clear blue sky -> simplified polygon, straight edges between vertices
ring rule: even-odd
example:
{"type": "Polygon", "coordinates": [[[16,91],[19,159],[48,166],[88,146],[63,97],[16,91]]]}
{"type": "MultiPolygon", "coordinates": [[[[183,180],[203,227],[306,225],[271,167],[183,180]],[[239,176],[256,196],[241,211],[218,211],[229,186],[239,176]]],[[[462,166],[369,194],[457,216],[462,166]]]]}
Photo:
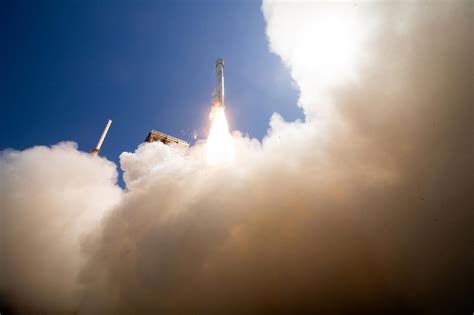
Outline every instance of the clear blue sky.
{"type": "Polygon", "coordinates": [[[194,143],[191,132],[198,129],[200,138],[205,138],[210,101],[214,85],[214,61],[221,56],[225,61],[225,73],[227,113],[232,130],[240,130],[260,139],[265,135],[271,113],[277,111],[290,121],[303,116],[296,106],[297,91],[292,85],[290,76],[278,57],[268,52],[264,20],[260,10],[260,1],[169,1],[2,1],[0,13],[2,51],[0,55],[0,95],[1,117],[0,150],[6,148],[23,149],[36,145],[51,145],[63,140],[77,141],[80,150],[89,151],[95,144],[108,117],[114,121],[100,153],[116,163],[121,152],[134,150],[152,128],[194,143]]]}

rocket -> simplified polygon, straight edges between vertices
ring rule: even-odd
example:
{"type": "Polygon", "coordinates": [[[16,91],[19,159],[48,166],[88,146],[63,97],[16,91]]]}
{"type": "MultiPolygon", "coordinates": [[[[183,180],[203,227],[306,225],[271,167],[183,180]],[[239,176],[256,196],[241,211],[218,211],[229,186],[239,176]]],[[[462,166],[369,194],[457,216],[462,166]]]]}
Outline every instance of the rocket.
{"type": "Polygon", "coordinates": [[[216,60],[216,85],[215,90],[213,95],[213,99],[212,106],[216,108],[222,107],[223,108],[225,107],[224,100],[224,60],[220,58],[216,60]]]}

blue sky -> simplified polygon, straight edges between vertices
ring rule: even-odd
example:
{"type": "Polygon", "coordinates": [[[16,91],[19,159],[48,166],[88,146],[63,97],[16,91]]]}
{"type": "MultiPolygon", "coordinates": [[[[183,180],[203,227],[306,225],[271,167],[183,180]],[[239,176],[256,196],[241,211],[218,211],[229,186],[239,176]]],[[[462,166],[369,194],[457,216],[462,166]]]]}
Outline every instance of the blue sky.
{"type": "Polygon", "coordinates": [[[209,124],[207,118],[215,80],[214,61],[220,57],[224,58],[227,114],[231,128],[261,139],[266,133],[269,118],[273,112],[279,112],[287,120],[302,118],[301,110],[296,107],[298,91],[294,88],[287,70],[278,57],[268,51],[265,33],[265,22],[260,10],[260,1],[169,1],[3,1],[0,12],[2,51],[0,62],[0,93],[1,119],[0,148],[24,149],[36,145],[51,145],[64,140],[77,141],[80,150],[88,151],[94,146],[107,119],[111,118],[113,122],[100,154],[117,163],[121,152],[134,150],[152,128],[194,143],[192,130],[197,130],[200,138],[204,138],[209,124]]]}

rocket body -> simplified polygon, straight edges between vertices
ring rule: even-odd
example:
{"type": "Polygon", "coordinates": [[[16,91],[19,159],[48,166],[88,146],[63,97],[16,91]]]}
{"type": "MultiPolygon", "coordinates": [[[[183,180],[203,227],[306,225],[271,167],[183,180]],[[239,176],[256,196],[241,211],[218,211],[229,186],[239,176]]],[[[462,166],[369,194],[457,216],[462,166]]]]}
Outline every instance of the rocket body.
{"type": "Polygon", "coordinates": [[[224,98],[224,63],[223,59],[217,59],[216,62],[216,86],[213,97],[213,107],[220,107],[224,108],[225,107],[224,98]]]}

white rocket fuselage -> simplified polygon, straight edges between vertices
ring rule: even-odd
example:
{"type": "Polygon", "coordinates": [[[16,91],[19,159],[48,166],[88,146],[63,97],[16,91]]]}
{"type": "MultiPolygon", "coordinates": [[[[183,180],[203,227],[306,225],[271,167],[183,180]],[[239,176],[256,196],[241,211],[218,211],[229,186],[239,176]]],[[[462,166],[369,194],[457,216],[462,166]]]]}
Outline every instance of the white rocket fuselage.
{"type": "Polygon", "coordinates": [[[213,102],[213,106],[216,107],[225,107],[224,98],[224,60],[222,59],[217,59],[216,62],[216,87],[214,93],[213,102]]]}

